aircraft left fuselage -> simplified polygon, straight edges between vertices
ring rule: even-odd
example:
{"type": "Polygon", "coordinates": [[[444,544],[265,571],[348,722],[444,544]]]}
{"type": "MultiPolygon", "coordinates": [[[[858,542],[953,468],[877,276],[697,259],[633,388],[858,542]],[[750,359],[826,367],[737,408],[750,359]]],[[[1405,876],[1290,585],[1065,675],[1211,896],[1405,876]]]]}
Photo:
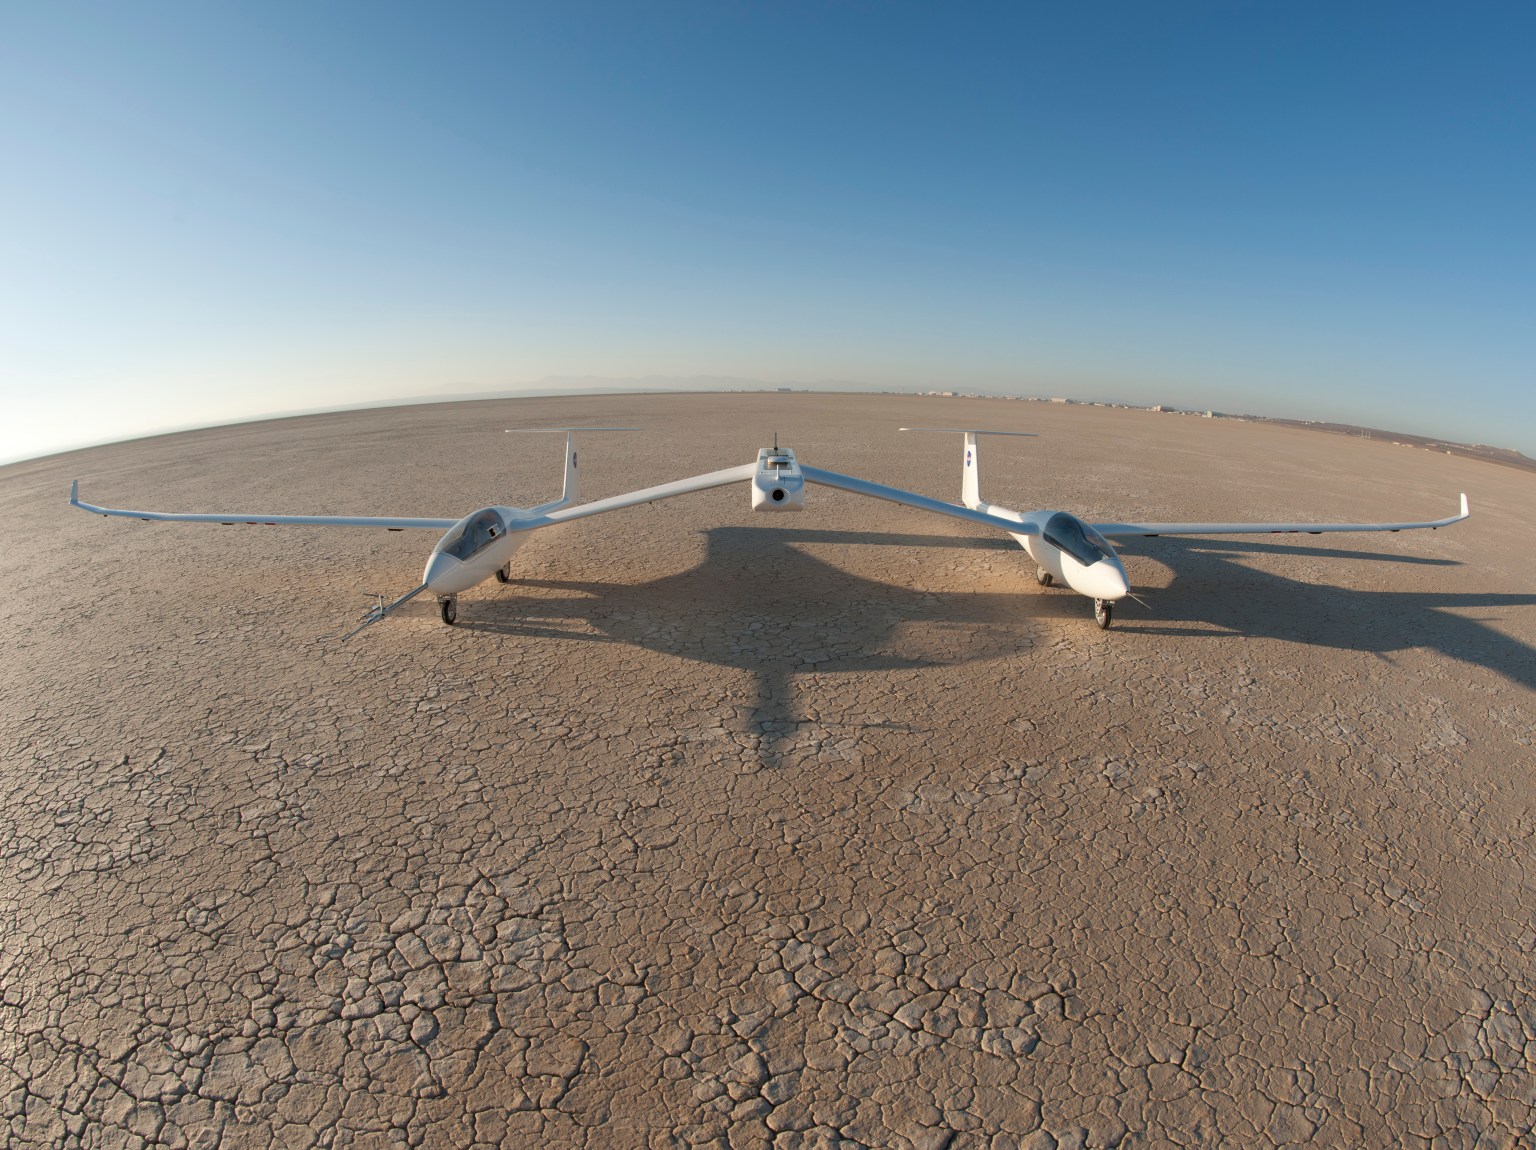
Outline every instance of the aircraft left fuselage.
{"type": "Polygon", "coordinates": [[[980,503],[975,508],[998,517],[1013,519],[1033,530],[1025,533],[1009,533],[1037,564],[1037,580],[1044,584],[1060,582],[1081,594],[1097,600],[1115,602],[1128,595],[1128,579],[1122,562],[1112,545],[1090,525],[1067,512],[1043,510],[1021,513],[996,505],[980,503]]]}
{"type": "Polygon", "coordinates": [[[524,509],[500,506],[483,508],[465,517],[446,532],[430,554],[423,571],[422,583],[427,593],[440,597],[454,596],[498,575],[505,581],[507,567],[515,553],[528,537],[526,527],[532,516],[524,509]]]}

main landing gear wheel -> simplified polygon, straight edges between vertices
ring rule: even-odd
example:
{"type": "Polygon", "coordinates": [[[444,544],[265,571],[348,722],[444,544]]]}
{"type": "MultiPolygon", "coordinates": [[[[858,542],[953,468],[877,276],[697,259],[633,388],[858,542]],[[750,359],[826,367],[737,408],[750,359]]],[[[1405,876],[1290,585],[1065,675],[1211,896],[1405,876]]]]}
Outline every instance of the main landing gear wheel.
{"type": "Polygon", "coordinates": [[[1107,629],[1111,626],[1113,606],[1111,602],[1101,599],[1094,599],[1094,615],[1097,625],[1102,629],[1107,629]]]}
{"type": "Polygon", "coordinates": [[[498,583],[504,584],[509,583],[511,579],[510,570],[510,564],[496,570],[495,577],[498,583]]]}
{"type": "Polygon", "coordinates": [[[442,621],[448,625],[452,625],[456,622],[457,612],[457,603],[456,598],[451,597],[440,600],[440,609],[442,621]]]}
{"type": "Polygon", "coordinates": [[[1054,582],[1054,576],[1042,567],[1037,567],[1036,581],[1042,586],[1051,586],[1054,582]]]}

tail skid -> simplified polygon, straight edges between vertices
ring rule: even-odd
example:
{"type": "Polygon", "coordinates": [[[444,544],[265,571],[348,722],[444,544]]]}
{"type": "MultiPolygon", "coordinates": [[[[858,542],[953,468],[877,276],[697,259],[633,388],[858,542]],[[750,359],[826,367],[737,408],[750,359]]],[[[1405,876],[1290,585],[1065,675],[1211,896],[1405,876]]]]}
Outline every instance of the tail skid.
{"type": "Polygon", "coordinates": [[[636,431],[642,429],[633,427],[562,427],[558,428],[540,428],[506,429],[506,433],[518,434],[529,433],[564,433],[566,437],[564,474],[561,498],[555,501],[530,509],[529,514],[533,516],[541,515],[573,505],[579,501],[578,457],[575,436],[577,432],[596,431],[636,431]]]}
{"type": "Polygon", "coordinates": [[[962,476],[962,505],[974,510],[989,511],[997,510],[981,498],[979,482],[979,454],[978,435],[1001,435],[1019,437],[1037,437],[1035,433],[1028,433],[979,429],[956,429],[904,427],[898,430],[905,432],[929,432],[956,433],[964,435],[964,454],[962,476]]]}

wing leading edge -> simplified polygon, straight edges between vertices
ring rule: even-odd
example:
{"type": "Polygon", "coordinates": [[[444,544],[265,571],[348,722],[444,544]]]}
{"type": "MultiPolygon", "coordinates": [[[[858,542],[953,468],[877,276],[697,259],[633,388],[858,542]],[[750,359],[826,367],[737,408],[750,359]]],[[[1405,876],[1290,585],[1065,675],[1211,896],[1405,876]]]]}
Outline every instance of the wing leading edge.
{"type": "Polygon", "coordinates": [[[539,517],[511,524],[513,529],[532,529],[557,524],[689,493],[751,480],[756,472],[756,464],[745,464],[586,503],[553,511],[539,517]]]}
{"type": "Polygon", "coordinates": [[[868,496],[935,513],[1004,530],[1014,535],[1033,535],[1039,532],[1035,525],[931,498],[907,491],[800,464],[802,476],[809,482],[868,496]]]}
{"type": "MultiPolygon", "coordinates": [[[[460,521],[455,519],[342,516],[267,515],[244,513],[173,513],[101,507],[78,499],[78,480],[71,487],[70,505],[95,514],[144,520],[236,524],[350,526],[384,527],[393,530],[420,528],[445,530],[460,521]]],[[[538,509],[508,524],[512,530],[532,530],[703,490],[751,480],[757,472],[757,464],[745,464],[540,514],[538,509]]],[[[815,468],[801,466],[808,481],[1016,533],[1034,533],[1029,525],[903,490],[815,468]]]]}
{"type": "Polygon", "coordinates": [[[391,530],[420,529],[445,530],[457,523],[458,519],[376,517],[359,516],[258,515],[246,513],[174,513],[107,508],[79,501],[77,480],[72,483],[70,505],[95,514],[151,521],[170,521],[233,524],[345,526],[375,527],[391,530]]]}
{"type": "Polygon", "coordinates": [[[1468,497],[1462,492],[1459,513],[1439,520],[1414,522],[1337,524],[1297,523],[1155,523],[1135,524],[1115,523],[1093,524],[1094,529],[1106,536],[1215,535],[1276,533],[1301,533],[1392,532],[1421,529],[1436,529],[1454,524],[1470,516],[1468,497]]]}
{"type": "MultiPolygon", "coordinates": [[[[1037,533],[1033,525],[934,499],[911,492],[800,464],[800,472],[807,481],[1007,531],[1016,535],[1037,533]]],[[[544,516],[511,525],[515,529],[534,529],[714,487],[752,480],[757,471],[757,464],[747,464],[551,512],[544,516]]]]}

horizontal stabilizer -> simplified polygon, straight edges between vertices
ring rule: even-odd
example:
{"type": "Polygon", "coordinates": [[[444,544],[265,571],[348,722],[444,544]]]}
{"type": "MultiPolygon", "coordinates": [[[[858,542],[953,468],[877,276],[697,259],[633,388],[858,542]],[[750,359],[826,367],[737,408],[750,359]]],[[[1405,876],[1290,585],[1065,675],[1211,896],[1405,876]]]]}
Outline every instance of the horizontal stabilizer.
{"type": "Polygon", "coordinates": [[[902,427],[897,430],[904,432],[919,432],[952,433],[975,435],[993,435],[1023,437],[1038,437],[1038,433],[1031,433],[1011,431],[965,428],[937,428],[915,427],[902,427]]]}
{"type": "Polygon", "coordinates": [[[566,435],[564,475],[561,498],[528,510],[530,516],[540,516],[556,510],[571,506],[579,501],[578,455],[574,436],[579,432],[639,431],[643,429],[634,427],[550,427],[546,428],[529,428],[505,429],[505,433],[560,433],[566,435]]]}
{"type": "Polygon", "coordinates": [[[982,429],[900,428],[901,431],[936,432],[964,435],[961,502],[967,508],[988,512],[996,510],[983,500],[980,492],[978,435],[995,435],[1015,437],[1037,437],[1035,433],[1008,431],[994,431],[982,429]]]}

